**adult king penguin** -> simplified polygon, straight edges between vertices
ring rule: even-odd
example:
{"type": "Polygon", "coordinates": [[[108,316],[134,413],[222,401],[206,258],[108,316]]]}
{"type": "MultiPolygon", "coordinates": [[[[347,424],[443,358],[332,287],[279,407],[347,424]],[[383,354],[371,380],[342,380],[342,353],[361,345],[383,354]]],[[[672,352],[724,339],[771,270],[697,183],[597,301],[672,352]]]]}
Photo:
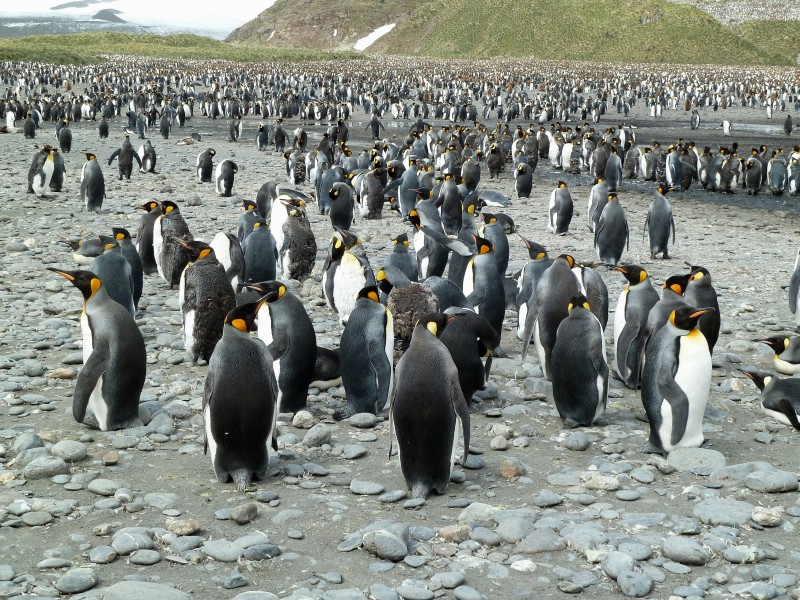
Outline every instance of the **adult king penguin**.
{"type": "Polygon", "coordinates": [[[740,369],[756,386],[761,392],[761,408],[764,413],[781,423],[791,426],[800,431],[800,380],[793,377],[782,379],[760,371],[748,369],[740,369]]]}
{"type": "Polygon", "coordinates": [[[84,307],[81,317],[81,327],[83,334],[83,367],[78,375],[73,396],[73,415],[77,422],[85,423],[87,408],[91,409],[101,431],[108,431],[141,425],[138,415],[139,400],[146,376],[146,352],[143,337],[131,313],[110,298],[107,294],[100,279],[88,271],[63,271],[48,267],[52,271],[64,277],[80,290],[84,298],[84,307]]]}

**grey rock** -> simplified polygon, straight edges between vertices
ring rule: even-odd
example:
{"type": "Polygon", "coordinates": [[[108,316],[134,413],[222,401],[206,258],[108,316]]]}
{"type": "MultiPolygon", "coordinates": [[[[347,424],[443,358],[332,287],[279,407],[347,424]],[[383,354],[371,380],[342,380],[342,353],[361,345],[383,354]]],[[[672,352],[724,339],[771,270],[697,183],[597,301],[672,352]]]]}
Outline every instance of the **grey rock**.
{"type": "Polygon", "coordinates": [[[49,512],[41,511],[31,511],[21,515],[21,520],[27,525],[32,527],[35,526],[43,526],[53,521],[53,516],[49,512]]]}
{"type": "Polygon", "coordinates": [[[724,455],[718,451],[705,448],[678,448],[670,452],[666,460],[679,471],[685,472],[700,467],[709,467],[715,470],[725,467],[727,463],[724,455]]]}
{"type": "Polygon", "coordinates": [[[385,490],[384,486],[378,483],[371,482],[353,479],[350,484],[350,491],[357,495],[377,495],[382,494],[385,490]]]}
{"type": "Polygon", "coordinates": [[[486,527],[479,527],[481,526],[473,528],[470,532],[470,539],[474,540],[483,545],[492,547],[500,545],[502,542],[502,538],[497,533],[486,527]]]}
{"type": "Polygon", "coordinates": [[[562,445],[569,450],[578,451],[584,451],[590,446],[590,440],[588,434],[582,431],[577,431],[572,433],[562,441],[562,445]]]}
{"type": "Polygon", "coordinates": [[[302,441],[303,445],[309,448],[318,447],[331,441],[332,430],[330,426],[322,423],[317,423],[307,432],[302,441]]]}
{"type": "Polygon", "coordinates": [[[458,600],[485,600],[485,596],[477,590],[471,587],[467,586],[460,586],[454,590],[454,597],[458,600]]]}
{"type": "Polygon", "coordinates": [[[233,507],[230,512],[230,519],[239,525],[243,525],[249,523],[255,519],[258,513],[258,508],[256,504],[251,502],[233,507]]]}
{"type": "Polygon", "coordinates": [[[401,585],[395,589],[398,595],[405,600],[432,600],[434,597],[434,593],[425,587],[420,587],[409,585],[401,585]]]}
{"type": "Polygon", "coordinates": [[[262,544],[258,544],[251,546],[244,550],[244,558],[248,560],[258,561],[273,558],[279,556],[282,552],[280,548],[277,545],[269,543],[264,543],[262,544]]]}
{"type": "Polygon", "coordinates": [[[768,471],[755,471],[747,475],[745,481],[745,485],[750,489],[757,492],[774,493],[779,493],[795,491],[798,489],[798,481],[796,476],[792,473],[780,470],[770,470],[768,471]]]}
{"type": "Polygon", "coordinates": [[[18,435],[15,440],[12,447],[16,455],[20,455],[27,450],[34,448],[40,448],[44,446],[43,442],[39,436],[32,432],[28,432],[18,435]]]}
{"type": "Polygon", "coordinates": [[[220,562],[235,562],[243,555],[243,548],[239,545],[224,539],[203,542],[201,549],[202,553],[220,562]]]}
{"type": "Polygon", "coordinates": [[[496,533],[507,543],[517,543],[524,539],[535,531],[534,522],[520,518],[509,518],[501,521],[496,529],[496,533]]]}
{"type": "Polygon", "coordinates": [[[102,600],[192,600],[192,596],[186,593],[164,584],[141,581],[122,581],[102,590],[102,600]]]}
{"type": "Polygon", "coordinates": [[[711,556],[709,552],[697,542],[692,539],[678,536],[671,536],[666,538],[662,546],[661,551],[664,557],[679,563],[687,565],[698,566],[704,565],[710,560],[711,556]]]}
{"type": "Polygon", "coordinates": [[[54,585],[59,592],[66,594],[73,594],[83,592],[92,588],[97,584],[98,578],[94,569],[85,567],[73,568],[68,571],[57,580],[54,585]]]}
{"type": "Polygon", "coordinates": [[[434,574],[430,582],[436,586],[440,586],[446,589],[453,589],[463,585],[466,581],[466,578],[463,573],[456,571],[449,571],[445,572],[441,572],[434,574]]]}
{"type": "Polygon", "coordinates": [[[145,533],[138,531],[131,531],[121,530],[113,536],[111,545],[118,555],[123,556],[128,555],[137,550],[144,549],[152,549],[154,546],[153,540],[145,533]]]}
{"type": "Polygon", "coordinates": [[[113,547],[109,546],[97,546],[90,551],[89,556],[89,561],[98,564],[107,564],[112,562],[117,558],[117,554],[113,547]]]}
{"type": "Polygon", "coordinates": [[[366,429],[374,427],[377,423],[377,416],[370,413],[358,413],[351,416],[348,420],[351,426],[358,428],[366,429]]]}
{"type": "Polygon", "coordinates": [[[380,521],[368,527],[362,538],[363,547],[379,558],[396,562],[403,560],[408,553],[409,530],[407,524],[388,521],[380,521]]]}
{"type": "Polygon", "coordinates": [[[279,600],[278,596],[275,595],[269,592],[259,591],[249,591],[237,595],[231,600],[279,600]]]}
{"type": "Polygon", "coordinates": [[[514,549],[514,554],[536,554],[538,553],[560,551],[566,548],[566,542],[554,531],[550,529],[540,529],[528,536],[516,545],[514,549]]]}
{"type": "Polygon", "coordinates": [[[647,573],[627,572],[622,572],[618,578],[617,582],[623,595],[630,597],[641,598],[646,596],[652,591],[653,585],[653,580],[647,573]]]}
{"type": "Polygon", "coordinates": [[[715,498],[713,499],[703,500],[694,507],[693,514],[700,519],[703,523],[714,526],[719,525],[734,527],[747,524],[750,520],[753,508],[751,504],[730,498],[715,498]]]}
{"type": "Polygon", "coordinates": [[[97,478],[88,483],[87,489],[95,494],[103,496],[113,496],[118,489],[122,487],[120,484],[112,480],[101,478],[97,478]]]}
{"type": "Polygon", "coordinates": [[[322,600],[368,600],[358,588],[351,588],[350,589],[336,590],[325,591],[322,596],[322,600]]]}
{"type": "Polygon", "coordinates": [[[132,564],[147,566],[155,564],[161,561],[161,557],[160,553],[154,550],[144,549],[142,550],[138,550],[132,553],[129,559],[132,564]]]}
{"type": "Polygon", "coordinates": [[[87,454],[87,450],[86,445],[80,442],[72,440],[61,440],[52,446],[50,450],[52,455],[63,459],[64,461],[73,463],[78,462],[86,458],[87,454]]]}
{"type": "Polygon", "coordinates": [[[718,482],[735,481],[744,481],[751,472],[760,471],[774,470],[774,467],[769,463],[757,461],[731,465],[714,471],[710,476],[710,480],[718,482]]]}
{"type": "Polygon", "coordinates": [[[40,457],[33,460],[24,467],[23,474],[24,478],[28,480],[35,480],[47,478],[60,474],[64,474],[69,472],[69,467],[63,459],[58,457],[40,457]]]}
{"type": "Polygon", "coordinates": [[[146,493],[144,496],[145,503],[160,510],[171,508],[176,506],[178,502],[178,498],[176,494],[170,493],[165,493],[146,493]]]}
{"type": "Polygon", "coordinates": [[[771,600],[779,595],[779,591],[774,585],[763,582],[751,582],[747,583],[735,584],[728,587],[731,592],[739,596],[749,596],[756,600],[771,600]]]}
{"type": "Polygon", "coordinates": [[[612,579],[616,580],[622,572],[634,571],[635,561],[627,554],[617,551],[610,551],[601,562],[601,568],[606,575],[612,579]]]}

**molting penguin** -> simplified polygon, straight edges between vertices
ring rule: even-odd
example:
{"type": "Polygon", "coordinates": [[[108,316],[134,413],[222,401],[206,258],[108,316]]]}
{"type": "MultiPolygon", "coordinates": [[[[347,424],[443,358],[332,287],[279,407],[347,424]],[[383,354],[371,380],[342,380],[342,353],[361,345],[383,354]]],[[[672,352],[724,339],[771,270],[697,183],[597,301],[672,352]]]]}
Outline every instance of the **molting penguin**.
{"type": "Polygon", "coordinates": [[[568,316],[559,324],[552,352],[552,380],[554,401],[559,414],[567,427],[588,426],[595,422],[605,411],[607,401],[609,369],[606,360],[605,339],[602,326],[597,318],[590,310],[589,301],[582,295],[577,295],[571,299],[568,305],[568,316]]]}
{"type": "Polygon", "coordinates": [[[142,166],[141,160],[138,155],[134,151],[130,140],[129,135],[125,135],[122,145],[111,156],[108,160],[109,167],[115,158],[118,160],[119,176],[120,181],[124,178],[129,180],[131,175],[133,160],[135,159],[141,170],[142,166]]]}
{"type": "Polygon", "coordinates": [[[282,232],[282,242],[280,247],[276,247],[278,251],[278,261],[279,269],[282,278],[296,280],[302,282],[310,277],[316,261],[317,244],[308,217],[302,207],[290,206],[287,211],[288,219],[283,223],[282,232]]]}
{"type": "Polygon", "coordinates": [[[142,216],[138,225],[137,232],[137,251],[141,259],[142,266],[144,274],[152,274],[158,272],[157,262],[154,252],[154,228],[157,224],[160,226],[158,219],[161,215],[161,205],[155,201],[150,201],[145,203],[140,207],[146,211],[142,216]]]}
{"type": "Polygon", "coordinates": [[[197,178],[199,183],[211,182],[214,169],[213,164],[213,158],[216,153],[213,148],[209,148],[198,154],[196,165],[197,178]]]}
{"type": "Polygon", "coordinates": [[[313,380],[317,353],[316,337],[312,322],[302,302],[279,281],[268,281],[245,285],[246,287],[264,296],[267,302],[259,311],[257,319],[258,336],[267,346],[273,358],[273,368],[278,385],[277,407],[280,413],[295,413],[306,406],[309,386],[313,380]]]}
{"type": "Polygon", "coordinates": [[[614,322],[615,368],[620,379],[629,389],[637,389],[641,370],[640,362],[644,351],[646,323],[651,309],[659,300],[658,294],[654,288],[647,272],[639,265],[625,265],[612,267],[624,275],[628,283],[620,294],[616,305],[614,322]]]}
{"type": "Polygon", "coordinates": [[[391,312],[379,302],[378,288],[373,285],[359,291],[343,332],[340,344],[340,363],[342,382],[346,393],[347,405],[334,413],[334,419],[340,420],[362,412],[377,414],[384,408],[393,388],[393,351],[394,345],[393,322],[391,312]]]}
{"type": "Polygon", "coordinates": [[[83,367],[78,375],[73,396],[73,415],[77,422],[85,423],[87,407],[93,411],[99,429],[106,431],[141,425],[138,416],[139,401],[146,374],[146,352],[143,337],[132,315],[108,296],[99,278],[89,271],[63,271],[47,268],[67,279],[83,293],[84,307],[81,317],[81,327],[83,334],[83,367]]]}
{"type": "Polygon", "coordinates": [[[84,205],[85,210],[99,212],[101,209],[103,201],[106,197],[104,177],[102,170],[94,154],[90,153],[85,153],[87,161],[82,167],[81,174],[81,186],[80,188],[81,200],[84,205]]]}
{"type": "Polygon", "coordinates": [[[791,426],[800,431],[800,380],[793,377],[782,379],[760,371],[748,369],[739,369],[751,379],[761,392],[761,407],[763,412],[781,423],[791,426]]]}
{"type": "Polygon", "coordinates": [[[676,448],[699,447],[704,441],[702,426],[705,408],[709,394],[712,366],[709,345],[697,326],[698,319],[713,309],[684,306],[673,311],[664,327],[648,342],[642,380],[642,400],[650,425],[650,443],[659,453],[666,454],[676,448]]]}
{"type": "Polygon", "coordinates": [[[664,260],[669,258],[668,249],[670,234],[672,232],[672,242],[675,243],[675,225],[671,205],[666,198],[667,188],[660,184],[649,206],[644,228],[648,232],[651,258],[655,260],[656,254],[661,253],[664,260]]]}
{"type": "Polygon", "coordinates": [[[446,329],[447,315],[437,314],[422,318],[415,328],[410,347],[397,364],[397,384],[392,398],[390,422],[396,432],[401,470],[413,497],[425,498],[433,491],[444,495],[450,479],[457,446],[456,441],[460,431],[463,445],[462,465],[467,462],[470,436],[469,408],[460,387],[457,368],[447,349],[437,337],[446,329]]]}
{"type": "Polygon", "coordinates": [[[432,289],[426,285],[413,282],[407,279],[403,273],[394,267],[387,266],[377,272],[375,276],[377,286],[381,293],[381,299],[393,316],[395,342],[401,352],[405,350],[410,342],[416,323],[422,316],[439,311],[438,301],[432,289]]]}
{"type": "Polygon", "coordinates": [[[217,165],[214,176],[215,182],[215,189],[217,194],[223,197],[230,197],[232,188],[234,183],[234,177],[238,170],[237,164],[230,160],[226,159],[217,165]]]}
{"type": "Polygon", "coordinates": [[[594,245],[600,260],[616,265],[619,261],[626,246],[629,250],[629,231],[625,209],[620,204],[616,193],[611,192],[608,197],[608,201],[604,207],[594,232],[594,245]]]}
{"type": "Polygon", "coordinates": [[[205,428],[205,452],[210,455],[215,474],[221,483],[232,479],[239,491],[245,491],[253,478],[264,479],[268,473],[270,447],[278,448],[273,438],[278,410],[276,402],[278,388],[273,368],[273,359],[265,344],[249,334],[257,315],[265,300],[233,308],[225,319],[222,336],[210,360],[204,388],[203,409],[205,428]]]}
{"type": "Polygon", "coordinates": [[[201,360],[209,361],[216,345],[223,334],[223,325],[226,316],[236,305],[235,295],[224,269],[215,256],[213,248],[204,242],[178,240],[179,244],[187,250],[189,261],[181,274],[179,285],[179,304],[182,316],[185,349],[191,356],[193,361],[201,360]]]}
{"type": "Polygon", "coordinates": [[[187,223],[183,218],[177,205],[171,201],[162,201],[161,206],[161,212],[153,229],[153,248],[159,275],[169,284],[171,289],[180,282],[181,275],[189,260],[188,250],[180,244],[178,240],[189,241],[193,239],[187,223]]]}
{"type": "Polygon", "coordinates": [[[565,182],[559,181],[556,188],[551,193],[548,211],[548,229],[558,235],[566,235],[573,213],[573,204],[570,192],[565,182]]]}

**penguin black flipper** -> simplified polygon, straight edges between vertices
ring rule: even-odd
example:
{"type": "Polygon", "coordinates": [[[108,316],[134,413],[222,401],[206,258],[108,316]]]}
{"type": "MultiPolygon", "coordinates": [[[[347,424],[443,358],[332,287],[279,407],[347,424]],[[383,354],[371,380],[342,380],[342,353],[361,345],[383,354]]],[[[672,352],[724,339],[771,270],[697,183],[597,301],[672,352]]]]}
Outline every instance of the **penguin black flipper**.
{"type": "Polygon", "coordinates": [[[794,408],[789,398],[783,397],[778,399],[762,397],[762,406],[766,409],[783,414],[789,421],[796,430],[800,430],[800,422],[794,408]]]}
{"type": "Polygon", "coordinates": [[[107,369],[110,355],[107,343],[102,343],[97,346],[93,347],[92,352],[78,375],[75,390],[73,394],[73,416],[77,422],[83,423],[86,416],[86,410],[91,396],[95,389],[100,378],[107,369]]]}
{"type": "Polygon", "coordinates": [[[623,328],[617,341],[617,346],[622,352],[617,352],[617,356],[623,358],[623,362],[618,365],[620,371],[626,384],[630,381],[632,374],[634,377],[634,387],[638,382],[640,354],[640,349],[636,349],[635,356],[631,357],[631,352],[632,346],[638,335],[641,328],[641,324],[638,319],[633,319],[625,321],[625,327],[623,328]],[[633,364],[630,364],[631,358],[633,359],[633,364]]]}
{"type": "Polygon", "coordinates": [[[670,405],[672,416],[671,441],[672,446],[678,444],[684,435],[688,421],[689,411],[689,401],[683,390],[677,383],[674,378],[678,370],[678,364],[674,357],[679,353],[677,347],[675,352],[664,353],[664,363],[658,375],[657,386],[660,394],[670,405]]]}
{"type": "Polygon", "coordinates": [[[276,331],[273,331],[273,338],[272,343],[267,347],[274,361],[277,361],[283,358],[289,349],[289,339],[286,330],[280,330],[276,331]]]}
{"type": "MultiPolygon", "coordinates": [[[[385,348],[372,341],[369,346],[369,350],[370,364],[376,377],[376,381],[380,382],[377,399],[384,398],[389,398],[392,391],[390,388],[392,376],[392,364],[386,358],[385,348]]],[[[376,399],[375,414],[377,415],[385,406],[378,406],[376,399]]]]}
{"type": "Polygon", "coordinates": [[[120,149],[116,149],[112,154],[108,160],[108,166],[111,166],[112,163],[115,158],[117,158],[120,153],[120,149]]]}
{"type": "Polygon", "coordinates": [[[672,231],[672,240],[673,246],[675,243],[675,239],[676,231],[675,226],[674,217],[672,213],[670,213],[670,219],[672,231]]]}
{"type": "Polygon", "coordinates": [[[451,401],[458,420],[462,427],[462,437],[464,446],[461,461],[462,466],[466,465],[469,450],[470,434],[470,415],[469,408],[462,392],[458,379],[455,379],[451,388],[451,401]]]}
{"type": "Polygon", "coordinates": [[[440,232],[423,225],[419,228],[423,233],[444,247],[464,257],[471,257],[473,253],[466,244],[457,239],[450,238],[442,232],[440,232]]]}
{"type": "Polygon", "coordinates": [[[140,169],[142,168],[142,162],[137,152],[132,152],[131,154],[138,164],[140,169]]]}
{"type": "MultiPolygon", "coordinates": [[[[201,414],[206,415],[206,409],[210,406],[213,394],[214,384],[214,375],[212,370],[208,370],[204,386],[204,393],[203,397],[202,410],[201,414]]],[[[208,436],[207,433],[204,437],[204,455],[208,455],[208,436]]]]}
{"type": "Polygon", "coordinates": [[[467,297],[468,304],[469,302],[473,307],[477,307],[486,300],[486,290],[482,288],[474,291],[467,297]]]}

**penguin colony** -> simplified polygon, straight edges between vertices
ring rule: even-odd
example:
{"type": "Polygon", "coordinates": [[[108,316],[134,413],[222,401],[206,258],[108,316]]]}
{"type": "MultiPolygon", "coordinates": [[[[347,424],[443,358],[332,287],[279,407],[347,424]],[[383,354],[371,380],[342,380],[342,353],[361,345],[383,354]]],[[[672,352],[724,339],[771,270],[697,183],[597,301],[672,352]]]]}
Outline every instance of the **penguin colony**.
{"type": "MultiPolygon", "coordinates": [[[[554,403],[566,427],[589,426],[604,417],[611,377],[640,392],[654,453],[699,446],[721,316],[711,273],[704,266],[678,264],[659,292],[645,267],[624,262],[631,235],[625,207],[625,187],[643,180],[654,194],[644,226],[651,258],[670,258],[680,200],[671,200],[694,184],[711,191],[800,195],[800,149],[698,145],[690,140],[644,143],[624,118],[638,102],[676,111],[685,98],[691,130],[700,129],[700,115],[735,103],[781,110],[798,95],[784,88],[765,93],[725,84],[701,91],[659,89],[642,80],[636,90],[608,85],[603,90],[567,92],[565,82],[543,92],[532,84],[502,87],[474,79],[460,96],[449,87],[417,81],[416,91],[404,83],[393,95],[370,92],[363,81],[339,85],[320,98],[293,77],[293,93],[253,94],[254,87],[278,88],[276,74],[233,88],[208,79],[191,83],[173,74],[159,85],[87,87],[84,97],[18,88],[0,107],[13,132],[17,115],[27,115],[22,132],[32,139],[44,121],[54,121],[59,148],[43,144],[32,158],[27,190],[39,197],[62,191],[66,170],[61,153],[91,145],[90,129],[70,127],[71,121],[100,119],[99,137],[119,135],[121,145],[106,161],[118,161],[118,179],[154,175],[158,152],[169,152],[164,140],[154,144],[145,136],[158,120],[161,138],[199,118],[230,120],[229,139],[210,148],[196,132],[176,143],[199,146],[193,179],[224,197],[232,196],[239,168],[230,145],[255,142],[259,151],[283,153],[287,181],[266,181],[233,227],[207,242],[193,238],[191,211],[175,197],[145,199],[136,238],[121,227],[72,243],[80,270],[50,268],[81,291],[84,364],[73,393],[74,419],[105,431],[134,426],[146,369],[143,337],[135,321],[139,300],[159,278],[176,292],[181,312],[185,351],[200,365],[209,365],[203,392],[205,447],[219,481],[232,481],[242,490],[268,475],[277,415],[305,409],[309,386],[342,383],[346,399],[333,418],[388,411],[403,475],[414,497],[445,493],[454,463],[469,464],[470,408],[491,375],[492,358],[509,356],[500,343],[509,308],[515,313],[523,361],[531,351],[552,386],[554,403]],[[514,177],[517,198],[527,198],[538,184],[537,169],[557,175],[548,206],[537,207],[544,227],[519,232],[501,209],[514,201],[491,188],[493,178],[514,177]],[[344,327],[338,350],[319,347],[306,308],[290,289],[289,280],[302,282],[314,274],[321,278],[320,294],[344,327]],[[556,236],[581,235],[582,226],[572,220],[579,197],[570,187],[580,180],[590,183],[586,216],[597,258],[547,254],[556,236]],[[377,219],[393,214],[388,256],[369,255],[357,232],[359,219],[377,219]],[[628,283],[614,304],[612,361],[605,345],[610,304],[605,279],[622,276],[628,283]],[[531,260],[518,272],[508,273],[510,242],[523,245],[531,260]],[[348,137],[358,108],[361,128],[375,139],[359,148],[348,137]],[[391,115],[404,121],[403,135],[389,137],[382,119],[391,115]],[[329,221],[329,239],[317,240],[310,228],[311,219],[329,221]],[[322,271],[315,271],[319,243],[327,249],[322,271]],[[612,126],[593,126],[616,111],[612,126]],[[129,137],[144,140],[137,153],[129,137]]],[[[760,388],[765,413],[797,430],[800,404],[795,382],[753,369],[742,370],[760,388]]],[[[80,176],[80,194],[85,211],[101,211],[106,198],[103,167],[88,150],[80,176]]],[[[796,339],[776,336],[762,341],[775,351],[775,369],[788,376],[800,370],[796,339]]],[[[800,259],[788,284],[790,310],[797,312],[800,259]]],[[[724,135],[735,135],[736,126],[724,120],[724,135]]]]}

